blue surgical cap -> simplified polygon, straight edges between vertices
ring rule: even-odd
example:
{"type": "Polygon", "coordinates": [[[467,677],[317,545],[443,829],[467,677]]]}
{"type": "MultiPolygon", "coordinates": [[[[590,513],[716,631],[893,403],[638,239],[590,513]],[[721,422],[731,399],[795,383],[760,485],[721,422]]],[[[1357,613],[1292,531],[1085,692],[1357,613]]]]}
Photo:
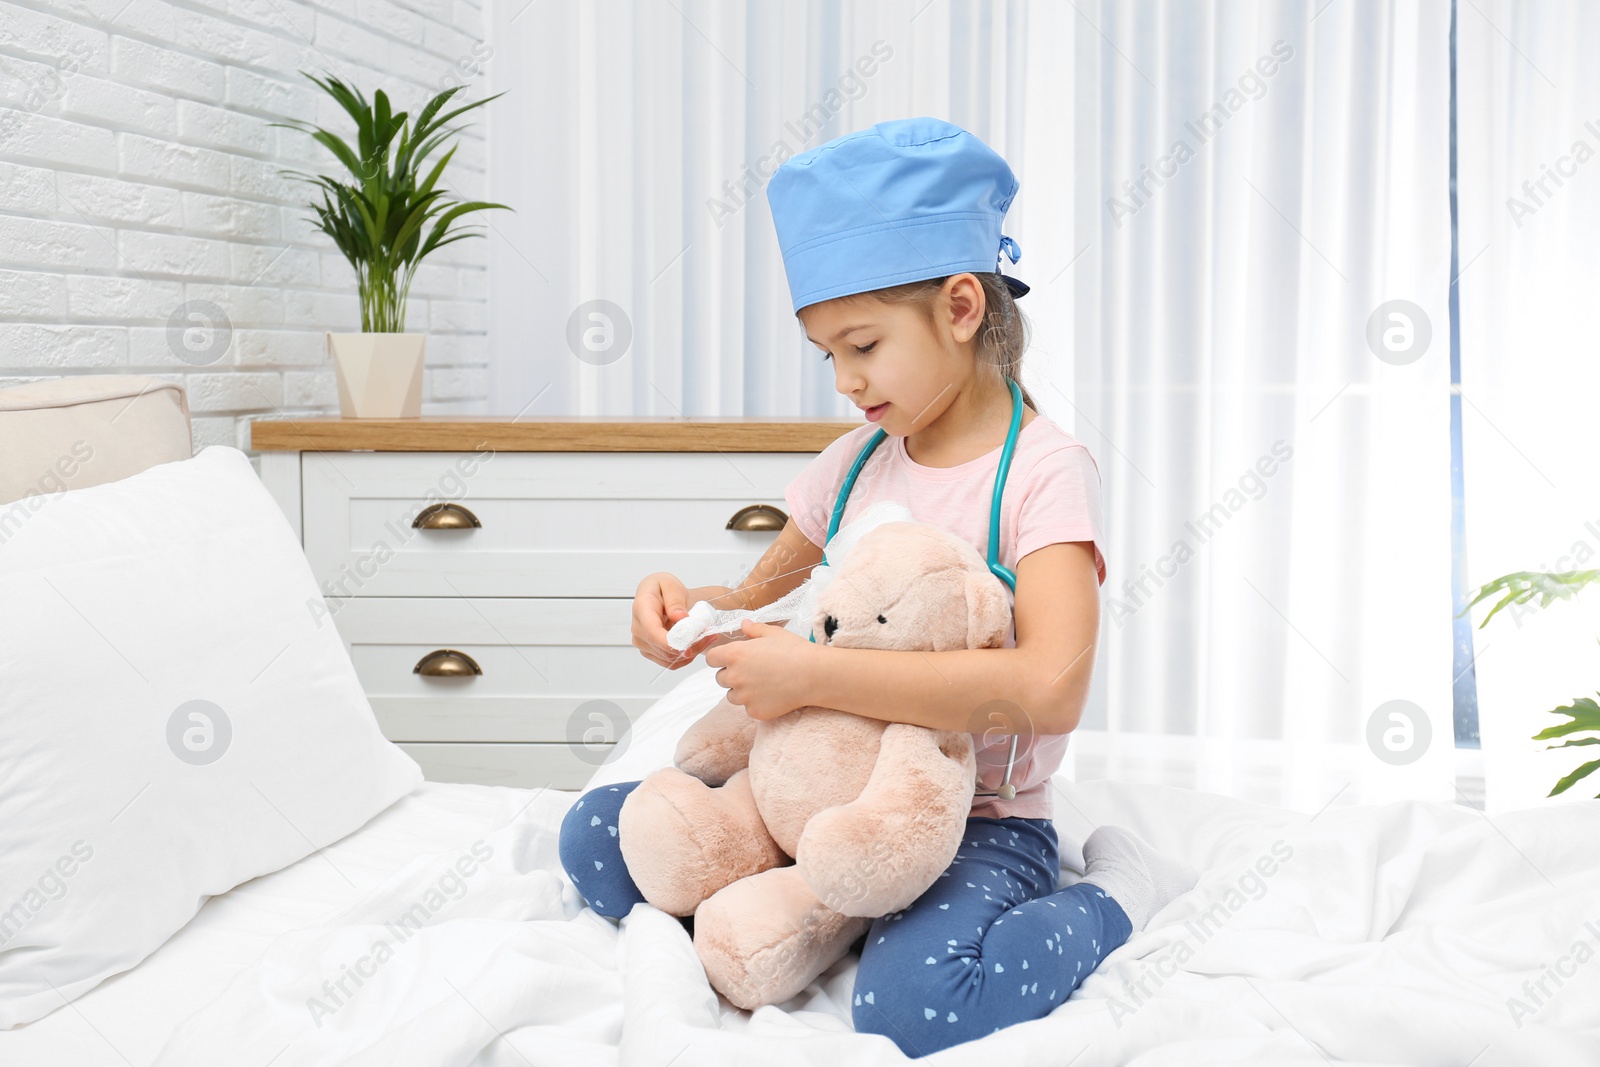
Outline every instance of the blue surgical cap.
{"type": "MultiPolygon", "coordinates": [[[[952,123],[930,117],[891,120],[842,136],[788,159],[777,169],[766,188],[795,311],[824,300],[962,272],[998,272],[1002,252],[1014,263],[1020,259],[1020,245],[1000,232],[1003,219],[1020,186],[1006,161],[978,138],[952,123]]],[[[1014,296],[1022,296],[1030,287],[1014,278],[1002,275],[1014,296]]]]}

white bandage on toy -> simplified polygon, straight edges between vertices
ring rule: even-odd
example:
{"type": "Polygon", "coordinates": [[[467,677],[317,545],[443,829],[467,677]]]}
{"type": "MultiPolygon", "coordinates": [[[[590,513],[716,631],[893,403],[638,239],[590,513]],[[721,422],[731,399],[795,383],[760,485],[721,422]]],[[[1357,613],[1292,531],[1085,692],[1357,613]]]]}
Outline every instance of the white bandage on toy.
{"type": "Polygon", "coordinates": [[[787,629],[803,637],[811,635],[816,596],[832,578],[834,566],[843,562],[856,542],[869,531],[887,522],[916,521],[906,506],[890,501],[880,501],[868,507],[862,515],[841,527],[825,547],[826,564],[818,564],[800,585],[780,599],[754,610],[714,609],[707,600],[690,606],[689,614],[672,626],[668,633],[669,645],[682,652],[709,633],[741,633],[743,621],[770,622],[787,620],[787,629]]]}

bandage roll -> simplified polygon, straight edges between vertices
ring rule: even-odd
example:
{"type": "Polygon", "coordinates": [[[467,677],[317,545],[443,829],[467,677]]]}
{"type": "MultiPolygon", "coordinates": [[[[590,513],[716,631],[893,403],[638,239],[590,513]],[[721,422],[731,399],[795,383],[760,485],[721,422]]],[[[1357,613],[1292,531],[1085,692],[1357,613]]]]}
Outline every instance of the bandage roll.
{"type": "Polygon", "coordinates": [[[780,599],[754,610],[716,609],[706,600],[690,606],[689,613],[668,631],[669,643],[674,650],[682,652],[708,634],[741,632],[744,619],[762,622],[788,621],[788,630],[806,638],[810,635],[816,597],[832,578],[833,568],[841,564],[854,546],[868,531],[888,522],[915,520],[908,508],[895,502],[879,501],[870,506],[860,517],[841,527],[825,547],[826,563],[816,566],[802,584],[780,599]]]}

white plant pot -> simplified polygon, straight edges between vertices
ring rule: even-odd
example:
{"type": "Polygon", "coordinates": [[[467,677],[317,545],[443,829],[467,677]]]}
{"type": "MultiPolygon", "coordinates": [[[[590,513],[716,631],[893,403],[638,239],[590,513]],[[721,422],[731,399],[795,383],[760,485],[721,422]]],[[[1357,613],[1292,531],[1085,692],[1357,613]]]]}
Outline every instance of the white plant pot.
{"type": "Polygon", "coordinates": [[[335,363],[341,415],[347,418],[411,418],[420,416],[423,378],[425,335],[408,333],[330,333],[326,334],[328,350],[335,363]]]}

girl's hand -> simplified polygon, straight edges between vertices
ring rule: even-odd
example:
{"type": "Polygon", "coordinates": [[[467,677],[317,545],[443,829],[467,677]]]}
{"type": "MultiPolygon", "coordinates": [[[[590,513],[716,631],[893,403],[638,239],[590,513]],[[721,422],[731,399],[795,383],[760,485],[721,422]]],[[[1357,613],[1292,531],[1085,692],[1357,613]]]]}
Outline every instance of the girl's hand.
{"type": "Polygon", "coordinates": [[[720,645],[705,654],[705,663],[720,668],[716,674],[717,683],[728,690],[727,700],[742,707],[750,717],[759,720],[770,720],[809,704],[810,683],[821,646],[780,626],[745,619],[742,625],[747,640],[720,645]]]}
{"type": "Polygon", "coordinates": [[[692,662],[702,652],[726,635],[719,634],[709,635],[680,652],[668,644],[668,629],[688,614],[688,593],[683,583],[670,573],[660,572],[645,577],[638,587],[632,610],[632,642],[646,658],[659,665],[675,670],[692,662]]]}

